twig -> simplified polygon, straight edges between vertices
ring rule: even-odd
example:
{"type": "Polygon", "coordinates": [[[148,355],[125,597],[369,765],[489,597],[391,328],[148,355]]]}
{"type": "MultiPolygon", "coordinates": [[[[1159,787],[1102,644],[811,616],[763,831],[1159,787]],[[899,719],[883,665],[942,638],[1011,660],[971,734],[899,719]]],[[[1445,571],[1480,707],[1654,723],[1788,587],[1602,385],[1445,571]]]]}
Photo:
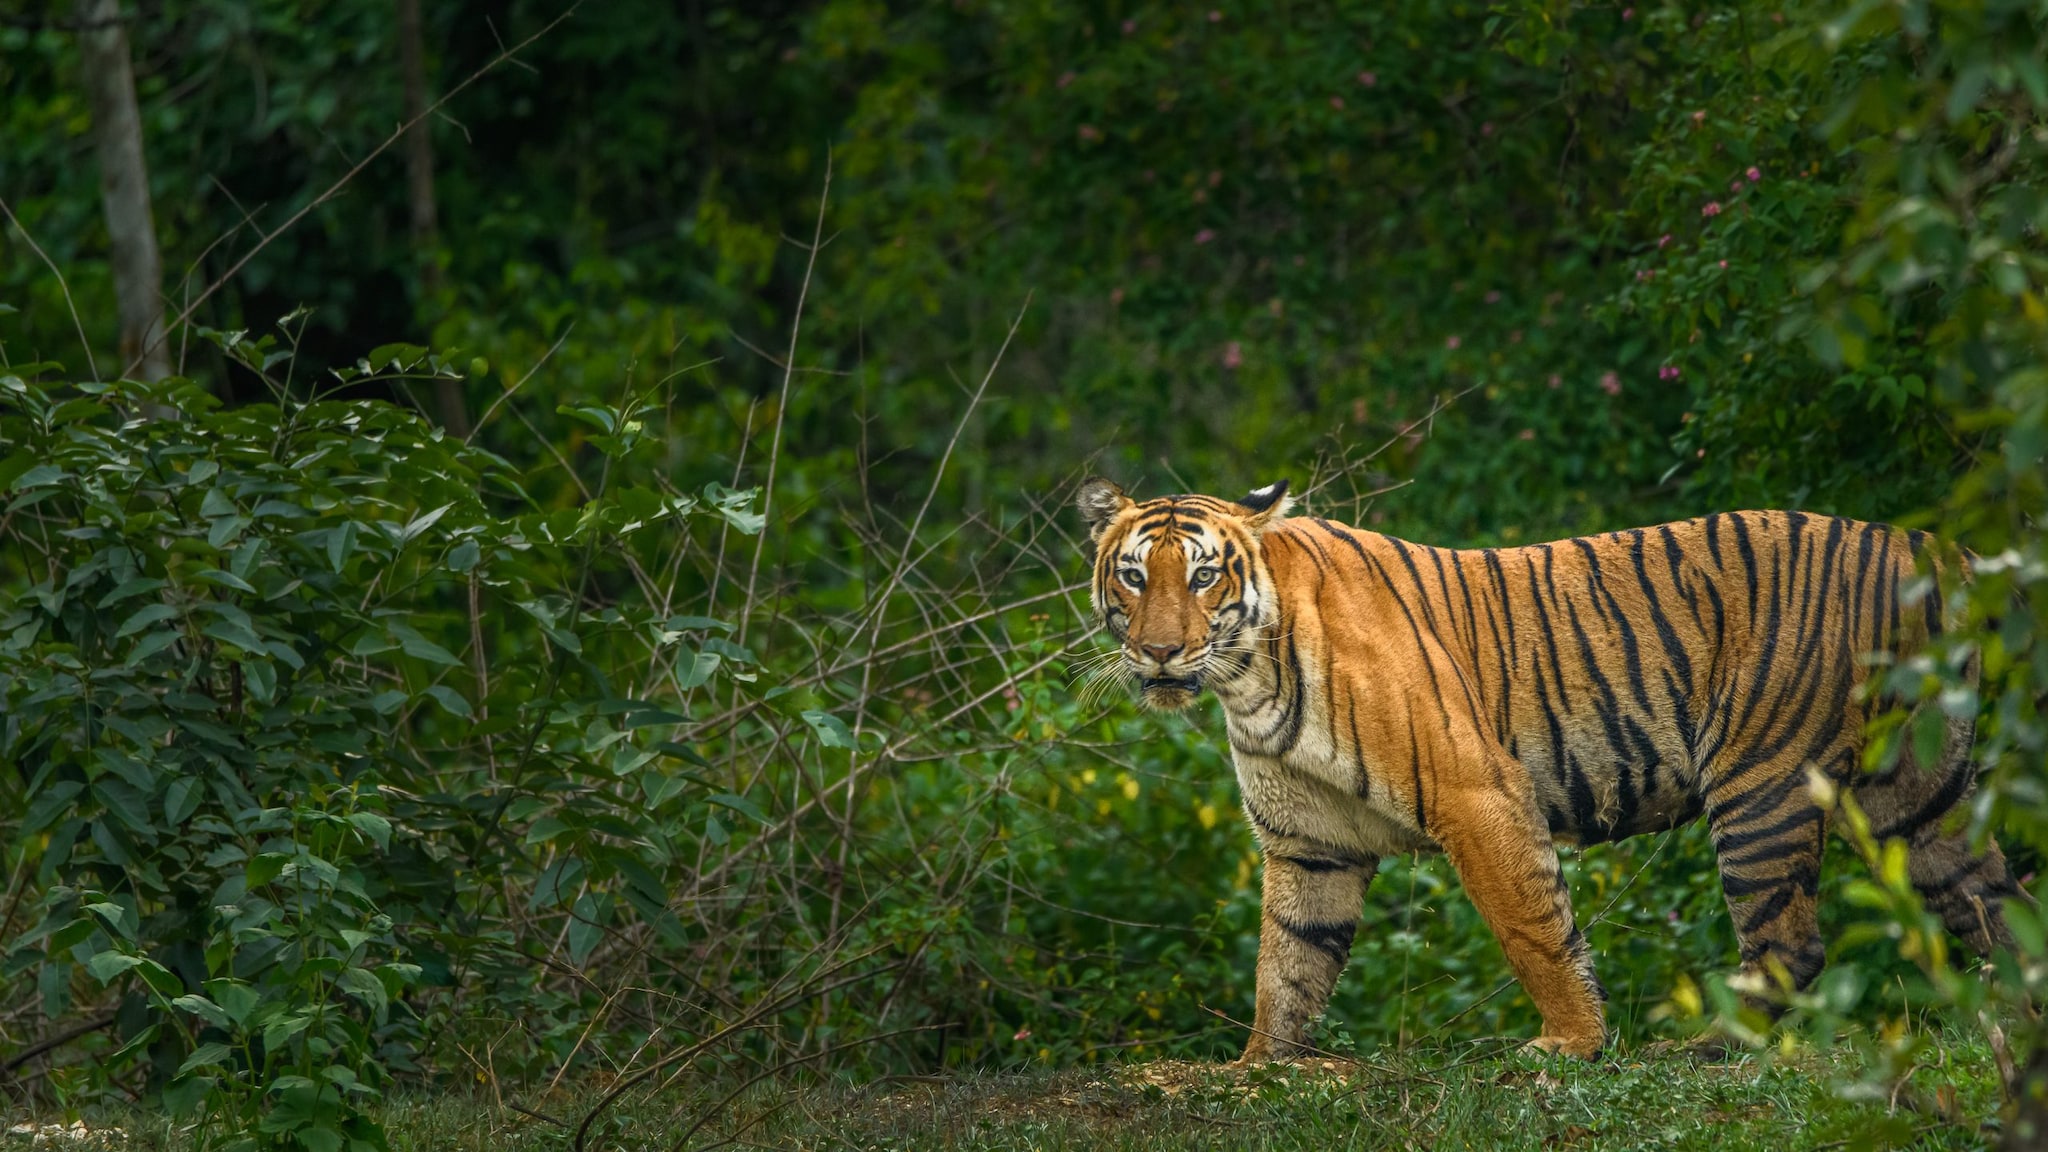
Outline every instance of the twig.
{"type": "Polygon", "coordinates": [[[760,561],[768,534],[767,519],[771,507],[779,460],[779,452],[788,405],[791,380],[794,374],[802,316],[822,239],[822,226],[828,204],[832,172],[832,157],[828,149],[812,244],[808,250],[806,266],[791,326],[789,348],[785,362],[771,443],[770,455],[762,502],[763,530],[758,534],[749,572],[746,595],[738,626],[737,641],[744,648],[754,604],[760,561]]]}
{"type": "Polygon", "coordinates": [[[67,1043],[111,1026],[116,1020],[115,1014],[109,1013],[73,1026],[32,1045],[8,1059],[4,1064],[0,1064],[0,1074],[12,1074],[15,1069],[33,1059],[67,1043]]]}
{"type": "Polygon", "coordinates": [[[100,383],[100,378],[90,343],[86,336],[81,319],[62,272],[18,220],[4,198],[0,198],[0,211],[22,236],[24,240],[56,277],[88,361],[88,365],[95,383],[100,383]]]}

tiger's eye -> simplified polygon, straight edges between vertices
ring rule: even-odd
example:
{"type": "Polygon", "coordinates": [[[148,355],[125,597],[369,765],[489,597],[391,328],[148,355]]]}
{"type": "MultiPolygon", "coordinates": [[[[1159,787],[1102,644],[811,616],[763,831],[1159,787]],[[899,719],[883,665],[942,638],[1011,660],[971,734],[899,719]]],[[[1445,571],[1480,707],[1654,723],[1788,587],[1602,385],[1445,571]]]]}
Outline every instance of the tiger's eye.
{"type": "Polygon", "coordinates": [[[1118,575],[1121,580],[1133,590],[1142,592],[1145,582],[1145,575],[1140,569],[1126,567],[1119,570],[1118,575]]]}
{"type": "Polygon", "coordinates": [[[1216,567],[1205,567],[1196,569],[1191,582],[1191,587],[1195,590],[1203,590],[1214,584],[1219,577],[1220,573],[1216,567]]]}

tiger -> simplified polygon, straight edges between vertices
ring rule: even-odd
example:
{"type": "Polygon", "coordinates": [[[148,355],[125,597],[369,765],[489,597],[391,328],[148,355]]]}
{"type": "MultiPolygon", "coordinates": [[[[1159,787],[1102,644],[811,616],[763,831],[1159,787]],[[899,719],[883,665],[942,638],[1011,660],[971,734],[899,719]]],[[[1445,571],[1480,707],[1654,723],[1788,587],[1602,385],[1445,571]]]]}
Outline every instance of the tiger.
{"type": "Polygon", "coordinates": [[[1313,1050],[1307,1038],[1346,965],[1378,860],[1393,853],[1443,853],[1543,1021],[1531,1050],[1591,1059],[1606,1047],[1605,995],[1560,869],[1557,844],[1588,845],[1678,827],[1705,816],[1739,947],[1738,987],[1756,993],[1804,989],[1825,963],[1815,906],[1828,815],[1815,800],[1818,779],[1852,786],[1878,840],[1904,839],[1911,883],[1950,932],[1981,956],[2011,943],[2002,904],[2019,892],[1995,840],[1978,852],[1952,819],[1973,789],[1974,716],[1947,717],[1938,763],[1919,765],[1907,750],[1888,771],[1859,770],[1867,723],[1885,701],[1863,687],[1877,662],[1918,652],[1945,627],[1939,592],[1916,569],[1943,563],[1927,534],[1827,515],[1750,510],[1527,546],[1458,550],[1426,546],[1312,516],[1295,516],[1284,480],[1234,500],[1183,494],[1136,501],[1109,479],[1091,478],[1076,494],[1092,553],[1091,604],[1146,708],[1179,711],[1209,692],[1221,705],[1242,806],[1263,860],[1253,1022],[1241,1062],[1291,1059],[1313,1050]]]}

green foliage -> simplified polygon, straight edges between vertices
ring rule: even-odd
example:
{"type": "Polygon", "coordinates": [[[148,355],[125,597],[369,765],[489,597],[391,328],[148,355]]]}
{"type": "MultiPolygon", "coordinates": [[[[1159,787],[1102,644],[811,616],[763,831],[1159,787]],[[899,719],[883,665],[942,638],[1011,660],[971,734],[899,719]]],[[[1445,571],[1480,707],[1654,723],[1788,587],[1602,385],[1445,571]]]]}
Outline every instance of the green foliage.
{"type": "MultiPolygon", "coordinates": [[[[264,246],[179,335],[182,380],[102,385],[76,364],[0,370],[0,829],[13,875],[0,916],[0,1037],[115,1016],[32,1089],[69,1104],[119,1086],[210,1122],[211,1136],[325,1149],[380,1139],[370,1122],[393,1083],[531,1093],[590,1071],[857,1065],[904,1072],[1232,1052],[1250,1008],[1258,870],[1213,715],[1167,720],[1077,698],[1066,678],[1091,658],[1064,491],[1085,467],[1153,492],[1296,480],[1318,511],[1440,544],[1525,541],[1739,506],[1792,506],[1883,519],[1926,513],[1984,558],[1944,649],[1881,678],[1922,720],[1887,719],[1876,758],[1976,707],[1993,776],[1971,816],[2047,852],[2042,450],[2047,446],[2039,4],[1327,4],[1313,7],[813,2],[590,5],[433,120],[441,235],[431,252],[406,245],[406,184],[381,160],[296,230],[267,234],[385,139],[400,102],[387,10],[361,2],[166,0],[132,21],[166,264],[202,288],[261,230],[264,246]],[[479,430],[465,445],[409,412],[417,388],[460,386],[479,430]],[[1028,291],[1036,295],[986,397],[960,411],[1028,291]],[[811,277],[802,247],[822,209],[829,241],[811,277]],[[306,300],[271,339],[245,334],[306,300]]],[[[1704,831],[1569,853],[1566,868],[1626,1044],[1740,1015],[1719,973],[1733,952],[1704,831]]],[[[1534,1014],[1442,861],[1388,860],[1324,1035],[1370,1052],[1529,1029],[1534,1014]]],[[[1779,1035],[1877,1034],[1863,1074],[1890,1089],[1923,1053],[1901,1023],[1931,1003],[1970,1011],[2027,993],[2010,964],[1993,990],[1948,958],[1885,845],[1851,837],[1822,889],[1833,967],[1779,1035]]],[[[111,300],[71,32],[22,20],[1,25],[0,187],[69,280],[100,367],[112,362],[111,300]]],[[[6,233],[0,337],[13,361],[71,356],[74,319],[40,261],[6,233]]],[[[518,1],[486,22],[457,6],[426,6],[432,86],[444,92],[556,10],[518,1]]]]}
{"type": "MultiPolygon", "coordinates": [[[[39,383],[33,367],[0,377],[0,469],[21,577],[0,598],[0,688],[8,778],[0,784],[17,863],[31,870],[39,905],[8,946],[7,971],[31,977],[51,1018],[102,985],[122,993],[113,1076],[138,1063],[170,1108],[323,1151],[377,1138],[359,1116],[424,1036],[419,988],[512,947],[478,925],[499,897],[482,878],[557,854],[533,895],[536,903],[575,903],[567,954],[580,964],[601,937],[615,890],[658,909],[677,836],[720,810],[753,811],[745,796],[711,794],[676,765],[702,760],[692,749],[655,738],[684,717],[611,690],[623,649],[673,662],[678,685],[750,676],[746,651],[717,636],[722,623],[635,610],[587,613],[567,595],[607,571],[593,557],[655,531],[686,538],[697,521],[759,530],[747,493],[680,494],[621,487],[572,510],[526,510],[517,472],[397,409],[317,399],[227,408],[182,379],[154,386],[39,383]],[[523,613],[532,628],[482,631],[487,610],[523,613]],[[445,760],[453,740],[484,742],[486,762],[445,760]]],[[[447,372],[421,350],[391,346],[338,376],[447,372]]],[[[642,413],[588,408],[602,452],[630,453],[642,413]]],[[[220,343],[254,372],[290,361],[269,342],[228,335],[220,343]]]]}

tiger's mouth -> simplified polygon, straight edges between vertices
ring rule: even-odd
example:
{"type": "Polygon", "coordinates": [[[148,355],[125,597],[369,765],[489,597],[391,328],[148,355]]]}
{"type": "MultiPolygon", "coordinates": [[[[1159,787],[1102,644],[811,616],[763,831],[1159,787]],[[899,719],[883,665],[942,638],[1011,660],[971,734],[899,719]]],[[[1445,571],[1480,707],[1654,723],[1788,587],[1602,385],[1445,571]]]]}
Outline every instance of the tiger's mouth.
{"type": "Polygon", "coordinates": [[[1176,712],[1191,706],[1201,693],[1199,677],[1189,676],[1139,677],[1140,699],[1146,708],[1163,712],[1176,712]]]}

